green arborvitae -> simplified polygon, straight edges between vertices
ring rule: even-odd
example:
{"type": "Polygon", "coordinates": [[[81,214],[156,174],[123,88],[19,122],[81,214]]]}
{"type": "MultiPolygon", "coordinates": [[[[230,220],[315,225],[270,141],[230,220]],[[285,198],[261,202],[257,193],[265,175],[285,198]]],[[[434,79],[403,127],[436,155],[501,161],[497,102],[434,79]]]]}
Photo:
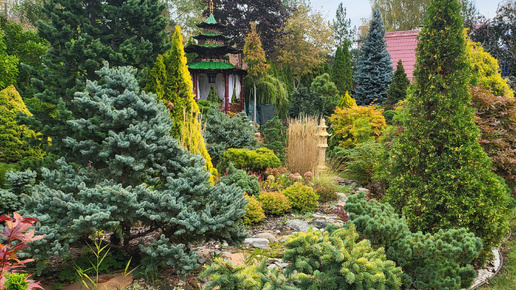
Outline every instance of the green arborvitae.
{"type": "Polygon", "coordinates": [[[346,92],[350,92],[353,88],[352,72],[351,67],[351,58],[349,50],[349,43],[346,39],[342,47],[337,47],[337,50],[335,54],[335,61],[333,65],[331,74],[331,78],[337,87],[340,95],[344,95],[346,92]]]}
{"type": "Polygon", "coordinates": [[[397,64],[396,72],[395,71],[392,83],[391,83],[387,92],[387,98],[383,105],[386,106],[394,105],[400,101],[406,99],[408,86],[410,85],[410,81],[407,76],[404,69],[401,58],[397,64]]]}
{"type": "Polygon", "coordinates": [[[18,75],[18,64],[19,60],[17,56],[10,55],[6,52],[6,48],[7,48],[3,39],[3,32],[0,28],[0,90],[4,89],[10,85],[16,84],[16,79],[18,75]]]}
{"type": "Polygon", "coordinates": [[[474,280],[476,273],[472,266],[474,260],[482,247],[481,240],[463,228],[459,229],[441,230],[434,234],[423,234],[419,232],[414,233],[409,230],[405,218],[396,214],[392,206],[387,203],[380,203],[373,199],[369,201],[363,192],[350,196],[344,207],[349,216],[349,223],[354,225],[359,233],[364,237],[370,240],[374,247],[384,247],[387,258],[403,268],[403,289],[455,289],[468,288],[474,280]]]}
{"type": "Polygon", "coordinates": [[[17,124],[15,118],[18,113],[31,115],[26,107],[20,95],[16,90],[12,85],[0,91],[0,163],[16,163],[26,158],[31,157],[39,158],[43,156],[42,150],[38,147],[32,147],[25,138],[29,137],[36,138],[37,134],[26,126],[17,124]]]}
{"type": "Polygon", "coordinates": [[[63,158],[58,160],[56,170],[43,169],[43,182],[32,188],[32,195],[24,195],[24,215],[37,218],[43,225],[36,230],[46,235],[45,239],[31,245],[33,257],[40,261],[51,255],[68,255],[71,245],[100,230],[111,233],[110,242],[120,246],[131,255],[143,255],[142,267],[156,268],[167,265],[172,266],[180,273],[185,273],[198,267],[198,257],[189,244],[212,240],[225,241],[234,245],[243,240],[245,233],[239,224],[245,213],[246,200],[243,191],[234,186],[219,184],[212,187],[202,158],[197,155],[193,155],[179,146],[178,141],[170,136],[172,124],[165,106],[157,101],[155,95],[142,92],[134,75],[135,70],[129,67],[111,68],[105,67],[99,71],[101,81],[88,82],[86,92],[77,93],[74,102],[85,110],[82,118],[69,121],[78,132],[64,141],[78,157],[80,168],[67,164],[63,158]],[[151,243],[135,248],[130,243],[142,234],[132,229],[138,224],[150,232],[161,233],[151,243]]]}
{"type": "Polygon", "coordinates": [[[392,80],[393,74],[393,68],[391,62],[391,58],[384,39],[385,31],[383,25],[381,13],[376,9],[373,14],[373,17],[367,37],[361,49],[359,60],[354,77],[354,81],[357,86],[354,92],[354,97],[358,105],[362,106],[371,104],[372,103],[379,104],[383,103],[387,95],[388,87],[392,80]]]}
{"type": "Polygon", "coordinates": [[[201,133],[201,128],[199,120],[199,115],[200,111],[195,99],[191,77],[187,65],[187,60],[184,50],[180,27],[176,26],[175,32],[172,38],[172,48],[166,53],[158,56],[154,65],[150,72],[147,82],[146,91],[157,94],[157,100],[163,102],[169,109],[171,118],[173,122],[173,127],[171,133],[173,138],[180,140],[181,145],[194,154],[200,154],[206,161],[207,170],[215,177],[218,175],[216,169],[212,166],[211,158],[206,149],[204,139],[201,133]]]}
{"type": "MultiPolygon", "coordinates": [[[[75,1],[61,0],[50,0],[43,3],[42,9],[47,21],[38,21],[38,34],[49,42],[50,47],[43,59],[45,69],[38,78],[31,80],[36,92],[36,97],[27,104],[35,117],[24,121],[32,126],[35,131],[42,133],[45,141],[50,137],[53,145],[48,149],[57,154],[68,156],[67,148],[63,146],[62,139],[71,134],[72,128],[67,121],[80,115],[82,109],[74,106],[72,100],[75,92],[84,90],[87,80],[95,80],[99,77],[95,73],[106,61],[114,66],[131,65],[140,70],[150,66],[159,53],[163,53],[170,47],[165,29],[168,21],[163,15],[165,4],[161,0],[102,1],[80,0],[75,1]]],[[[145,74],[142,70],[142,79],[145,74]]]]}
{"type": "Polygon", "coordinates": [[[408,116],[406,128],[395,141],[390,153],[389,186],[384,200],[390,203],[406,217],[410,228],[432,233],[445,229],[464,227],[483,240],[484,249],[479,258],[481,263],[491,254],[491,248],[498,245],[508,230],[506,211],[507,200],[505,190],[492,170],[491,162],[478,142],[479,130],[474,121],[474,110],[470,107],[471,97],[469,92],[470,68],[466,58],[466,42],[463,32],[463,24],[460,14],[460,6],[457,0],[436,0],[430,5],[424,27],[419,35],[415,76],[415,89],[407,104],[408,116]]]}

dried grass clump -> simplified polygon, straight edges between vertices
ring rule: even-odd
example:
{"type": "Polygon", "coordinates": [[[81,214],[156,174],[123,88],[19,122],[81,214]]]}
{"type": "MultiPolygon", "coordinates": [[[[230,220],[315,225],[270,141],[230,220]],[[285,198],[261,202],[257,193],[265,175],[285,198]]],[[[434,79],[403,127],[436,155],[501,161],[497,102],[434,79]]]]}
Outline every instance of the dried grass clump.
{"type": "Polygon", "coordinates": [[[288,143],[286,155],[286,160],[288,171],[299,173],[302,175],[307,171],[315,172],[317,167],[318,155],[318,138],[316,135],[318,131],[318,121],[316,117],[310,116],[303,116],[297,119],[288,119],[288,143]]]}

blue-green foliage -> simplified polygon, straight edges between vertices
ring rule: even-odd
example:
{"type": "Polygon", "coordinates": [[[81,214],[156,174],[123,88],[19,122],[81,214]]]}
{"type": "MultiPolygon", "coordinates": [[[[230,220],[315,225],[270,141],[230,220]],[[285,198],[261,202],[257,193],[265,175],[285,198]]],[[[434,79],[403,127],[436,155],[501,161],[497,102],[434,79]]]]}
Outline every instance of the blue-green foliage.
{"type": "Polygon", "coordinates": [[[214,165],[218,164],[224,152],[230,148],[243,148],[251,150],[257,148],[258,144],[254,136],[256,130],[250,124],[250,122],[246,114],[242,112],[233,117],[229,117],[214,106],[209,110],[207,114],[203,116],[203,126],[205,126],[204,138],[206,143],[207,149],[212,159],[214,165]]]}
{"type": "Polygon", "coordinates": [[[373,199],[368,201],[363,192],[349,197],[344,209],[349,215],[349,223],[353,224],[362,237],[369,239],[374,247],[384,247],[388,259],[395,261],[397,265],[403,268],[403,281],[404,287],[412,289],[457,289],[469,287],[477,274],[471,264],[482,248],[481,240],[472,233],[467,232],[464,228],[445,230],[440,230],[433,234],[424,234],[420,232],[412,233],[407,225],[405,217],[400,217],[394,210],[392,206],[386,203],[380,203],[373,199]]]}
{"type": "Polygon", "coordinates": [[[374,10],[373,17],[367,37],[361,49],[360,56],[354,77],[354,81],[357,85],[354,91],[354,97],[358,106],[366,106],[372,103],[379,104],[383,103],[386,98],[388,88],[393,76],[393,68],[391,62],[391,58],[384,39],[385,31],[380,10],[374,10]]]}
{"type": "Polygon", "coordinates": [[[171,265],[180,273],[185,273],[197,267],[197,255],[189,248],[189,244],[210,240],[224,240],[231,244],[236,244],[244,238],[245,233],[238,223],[244,215],[247,202],[241,189],[223,184],[212,186],[202,158],[181,148],[176,140],[169,135],[172,125],[167,109],[155,100],[155,95],[141,92],[134,76],[135,70],[129,67],[111,68],[105,67],[98,72],[103,80],[99,82],[88,82],[87,92],[77,93],[74,100],[81,109],[82,118],[69,121],[75,132],[64,141],[76,155],[75,162],[83,165],[79,168],[68,163],[62,158],[58,160],[56,170],[43,169],[43,182],[34,187],[31,195],[25,195],[23,215],[37,218],[42,226],[37,229],[38,234],[46,234],[45,238],[31,245],[33,256],[39,260],[52,255],[68,255],[71,245],[100,230],[113,233],[110,238],[111,243],[118,244],[131,255],[140,254],[132,252],[129,243],[138,237],[138,233],[130,230],[137,224],[143,226],[148,233],[159,232],[162,237],[140,249],[146,264],[157,267],[171,265]]]}
{"type": "Polygon", "coordinates": [[[24,171],[16,173],[12,172],[6,172],[6,178],[10,188],[9,190],[3,189],[0,188],[0,216],[5,215],[5,216],[10,215],[14,212],[19,210],[22,206],[21,199],[21,195],[29,193],[31,186],[35,183],[37,172],[29,170],[24,171]]]}

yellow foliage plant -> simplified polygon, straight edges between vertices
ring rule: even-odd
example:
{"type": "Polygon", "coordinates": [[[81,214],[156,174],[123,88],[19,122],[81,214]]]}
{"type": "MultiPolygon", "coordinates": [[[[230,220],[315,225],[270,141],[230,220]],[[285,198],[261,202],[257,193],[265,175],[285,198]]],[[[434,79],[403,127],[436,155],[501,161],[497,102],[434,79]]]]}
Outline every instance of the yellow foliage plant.
{"type": "Polygon", "coordinates": [[[476,86],[481,86],[493,94],[497,96],[513,97],[514,93],[508,84],[506,79],[503,79],[500,72],[498,61],[487,52],[483,48],[480,43],[474,42],[467,38],[467,52],[466,54],[472,70],[471,85],[476,86]]]}
{"type": "Polygon", "coordinates": [[[165,104],[170,109],[170,117],[174,122],[171,134],[174,138],[178,139],[182,147],[194,154],[198,154],[206,160],[206,168],[211,174],[210,180],[213,183],[218,174],[217,170],[213,166],[210,156],[206,148],[205,142],[201,132],[200,111],[193,92],[193,85],[188,67],[183,45],[183,40],[180,27],[176,26],[175,32],[172,38],[172,48],[164,54],[158,56],[154,65],[149,74],[145,90],[152,92],[157,94],[157,99],[165,104]]]}
{"type": "Polygon", "coordinates": [[[331,138],[337,138],[338,146],[345,149],[352,148],[361,143],[369,141],[374,141],[378,142],[383,132],[387,125],[381,109],[378,109],[373,106],[353,106],[355,107],[345,108],[336,107],[334,114],[330,116],[331,127],[334,131],[334,136],[331,138]]]}

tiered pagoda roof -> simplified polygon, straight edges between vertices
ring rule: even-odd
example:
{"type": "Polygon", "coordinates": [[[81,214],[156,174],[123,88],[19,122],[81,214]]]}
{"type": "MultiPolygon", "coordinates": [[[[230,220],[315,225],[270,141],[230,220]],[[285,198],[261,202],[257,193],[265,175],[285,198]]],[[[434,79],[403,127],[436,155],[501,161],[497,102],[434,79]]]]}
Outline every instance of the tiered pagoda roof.
{"type": "Polygon", "coordinates": [[[188,64],[189,70],[241,70],[229,62],[229,58],[226,54],[239,54],[243,51],[227,44],[228,38],[221,33],[221,31],[225,26],[216,21],[213,12],[212,2],[210,2],[210,16],[203,22],[196,25],[204,31],[193,38],[197,39],[197,44],[191,44],[185,48],[185,53],[195,53],[198,55],[192,63],[188,64]]]}

